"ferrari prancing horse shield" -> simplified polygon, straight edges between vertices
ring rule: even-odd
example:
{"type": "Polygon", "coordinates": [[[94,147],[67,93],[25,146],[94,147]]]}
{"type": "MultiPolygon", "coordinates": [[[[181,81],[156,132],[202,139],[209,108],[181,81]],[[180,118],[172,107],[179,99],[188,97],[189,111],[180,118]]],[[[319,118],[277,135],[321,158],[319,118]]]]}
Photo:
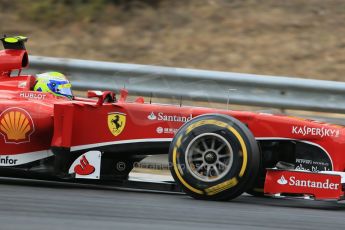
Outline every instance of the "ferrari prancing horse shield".
{"type": "Polygon", "coordinates": [[[109,113],[108,116],[107,121],[108,119],[108,127],[110,131],[114,136],[119,136],[117,135],[121,134],[124,129],[126,122],[126,114],[117,112],[113,112],[115,113],[109,113]]]}

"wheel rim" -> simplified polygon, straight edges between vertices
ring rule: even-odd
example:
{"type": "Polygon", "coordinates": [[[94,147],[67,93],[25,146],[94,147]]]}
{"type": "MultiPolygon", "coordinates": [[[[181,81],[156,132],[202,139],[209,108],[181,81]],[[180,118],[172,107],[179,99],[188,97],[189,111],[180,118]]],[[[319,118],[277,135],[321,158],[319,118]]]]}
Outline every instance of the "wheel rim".
{"type": "Polygon", "coordinates": [[[233,151],[230,145],[226,139],[219,134],[211,133],[206,133],[200,135],[196,137],[191,141],[187,147],[185,157],[186,166],[189,171],[193,177],[199,180],[206,182],[212,182],[218,180],[228,173],[232,166],[233,162],[233,151]]]}

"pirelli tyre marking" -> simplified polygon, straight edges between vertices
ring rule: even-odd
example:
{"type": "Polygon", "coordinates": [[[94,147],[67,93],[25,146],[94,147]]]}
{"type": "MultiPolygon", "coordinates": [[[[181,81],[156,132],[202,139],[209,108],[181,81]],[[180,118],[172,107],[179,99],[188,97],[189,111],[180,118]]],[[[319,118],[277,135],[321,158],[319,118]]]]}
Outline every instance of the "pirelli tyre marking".
{"type": "Polygon", "coordinates": [[[194,129],[200,126],[208,124],[213,125],[214,125],[225,128],[227,126],[229,126],[225,123],[220,121],[214,120],[203,120],[199,121],[193,124],[188,127],[187,127],[185,135],[186,134],[187,134],[193,130],[194,129]]]}
{"type": "Polygon", "coordinates": [[[238,181],[236,177],[233,178],[227,181],[223,182],[219,184],[206,189],[205,188],[205,193],[210,196],[221,192],[225,190],[233,187],[238,184],[238,181]]]}

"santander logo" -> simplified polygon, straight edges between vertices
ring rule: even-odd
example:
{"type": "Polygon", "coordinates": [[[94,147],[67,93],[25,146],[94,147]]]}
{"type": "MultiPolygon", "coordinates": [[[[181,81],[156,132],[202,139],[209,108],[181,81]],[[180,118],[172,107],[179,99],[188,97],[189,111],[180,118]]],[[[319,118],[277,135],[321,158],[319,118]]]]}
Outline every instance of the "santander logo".
{"type": "Polygon", "coordinates": [[[336,183],[331,182],[330,179],[327,179],[323,181],[317,181],[305,179],[299,179],[294,176],[290,176],[287,181],[283,175],[277,180],[277,182],[278,184],[283,185],[287,185],[295,187],[301,187],[312,188],[323,189],[338,190],[338,189],[340,185],[336,183]]]}
{"type": "Polygon", "coordinates": [[[80,160],[80,164],[76,165],[74,169],[75,173],[81,175],[88,175],[92,174],[95,170],[95,167],[91,165],[90,164],[86,157],[85,158],[85,154],[80,160]]]}
{"type": "Polygon", "coordinates": [[[288,183],[288,182],[283,175],[282,175],[280,179],[277,180],[277,183],[281,185],[284,185],[288,183]]]}
{"type": "Polygon", "coordinates": [[[192,114],[186,115],[186,116],[170,114],[166,114],[162,112],[159,112],[155,114],[156,113],[152,112],[147,116],[147,119],[152,121],[155,120],[162,121],[175,122],[179,122],[184,123],[192,119],[193,118],[192,114]]]}
{"type": "Polygon", "coordinates": [[[150,116],[149,114],[147,118],[150,120],[156,120],[157,117],[156,116],[153,111],[152,113],[151,111],[150,116]]]}

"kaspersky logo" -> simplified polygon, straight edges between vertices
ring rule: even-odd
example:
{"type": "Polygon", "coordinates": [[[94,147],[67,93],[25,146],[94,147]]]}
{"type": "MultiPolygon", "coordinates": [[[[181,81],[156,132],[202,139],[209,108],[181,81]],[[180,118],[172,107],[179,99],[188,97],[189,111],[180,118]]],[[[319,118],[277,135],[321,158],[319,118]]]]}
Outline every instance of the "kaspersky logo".
{"type": "Polygon", "coordinates": [[[28,142],[30,142],[30,137],[34,131],[34,124],[32,118],[29,113],[25,110],[20,108],[13,107],[6,110],[1,113],[0,118],[0,132],[4,137],[6,143],[18,144],[28,142]]]}
{"type": "Polygon", "coordinates": [[[277,183],[281,185],[284,185],[288,183],[288,182],[283,175],[282,175],[280,179],[277,180],[277,183]]]}

